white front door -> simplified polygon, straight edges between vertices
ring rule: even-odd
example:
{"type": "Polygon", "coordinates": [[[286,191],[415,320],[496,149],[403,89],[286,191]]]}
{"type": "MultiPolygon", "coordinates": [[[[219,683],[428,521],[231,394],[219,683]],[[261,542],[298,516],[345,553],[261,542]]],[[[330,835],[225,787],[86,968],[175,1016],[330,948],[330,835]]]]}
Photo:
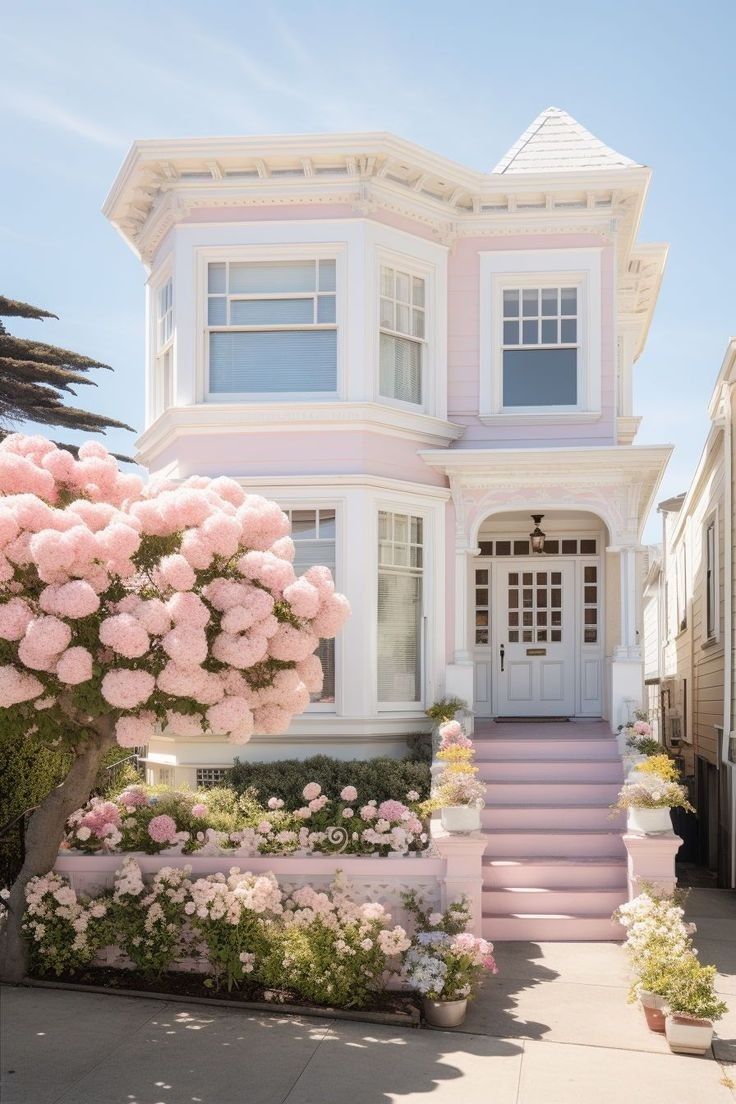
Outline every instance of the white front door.
{"type": "Polygon", "coordinates": [[[542,561],[518,561],[514,564],[494,564],[494,593],[493,640],[495,675],[495,715],[500,716],[572,716],[575,712],[575,605],[574,564],[546,558],[542,561]]]}

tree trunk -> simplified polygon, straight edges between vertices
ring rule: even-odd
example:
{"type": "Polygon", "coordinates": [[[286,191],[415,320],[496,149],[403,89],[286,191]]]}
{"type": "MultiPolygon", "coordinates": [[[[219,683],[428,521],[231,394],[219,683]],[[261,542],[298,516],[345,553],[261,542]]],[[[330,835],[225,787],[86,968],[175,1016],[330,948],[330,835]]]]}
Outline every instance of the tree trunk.
{"type": "Polygon", "coordinates": [[[103,755],[114,742],[114,720],[103,716],[97,723],[97,731],[80,749],[64,781],[49,793],[29,820],[25,836],[25,857],[21,870],[12,887],[7,904],[8,914],[5,923],[0,930],[0,979],[18,984],[25,976],[27,965],[27,951],[22,935],[21,926],[25,909],[25,887],[33,877],[48,873],[54,866],[68,817],[89,798],[103,755]]]}

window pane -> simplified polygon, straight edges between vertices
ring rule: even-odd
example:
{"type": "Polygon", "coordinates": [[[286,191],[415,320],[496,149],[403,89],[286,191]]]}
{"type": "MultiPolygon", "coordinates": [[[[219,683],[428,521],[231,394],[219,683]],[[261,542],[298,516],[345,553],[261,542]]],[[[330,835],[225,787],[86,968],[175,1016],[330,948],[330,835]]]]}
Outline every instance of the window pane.
{"type": "Polygon", "coordinates": [[[577,322],[573,319],[562,319],[561,324],[561,334],[560,339],[562,343],[575,343],[577,340],[577,322]]]}
{"type": "Polygon", "coordinates": [[[557,349],[541,350],[525,349],[521,350],[506,350],[503,354],[503,406],[577,405],[577,349],[557,349]]]}
{"type": "Polygon", "coordinates": [[[542,320],[542,327],[541,340],[543,344],[557,344],[558,338],[557,332],[558,324],[556,319],[552,320],[542,320]]]}
{"type": "Polygon", "coordinates": [[[563,288],[561,291],[561,315],[577,315],[577,288],[563,288]]]}
{"type": "Polygon", "coordinates": [[[231,300],[230,307],[230,321],[232,325],[307,324],[311,325],[314,321],[314,302],[312,298],[304,299],[281,299],[231,300]]]}
{"type": "Polygon", "coordinates": [[[219,332],[209,334],[210,372],[209,388],[211,393],[328,392],[336,390],[336,332],[331,330],[305,331],[219,332]]]}
{"type": "Polygon", "coordinates": [[[519,323],[516,321],[505,321],[503,325],[503,340],[505,345],[519,345],[519,323]]]}
{"type": "Polygon", "coordinates": [[[484,606],[488,605],[488,590],[484,588],[478,588],[475,592],[475,600],[477,605],[484,606]]]}
{"type": "Polygon", "coordinates": [[[392,300],[382,298],[380,301],[380,326],[393,330],[395,328],[394,321],[394,304],[392,300]]]}
{"type": "Polygon", "coordinates": [[[319,260],[319,291],[335,292],[336,288],[336,262],[333,260],[319,260]]]}
{"type": "Polygon", "coordinates": [[[597,543],[595,539],[581,539],[580,544],[580,548],[581,554],[587,555],[590,554],[595,554],[597,550],[597,543]]]}
{"type": "Polygon", "coordinates": [[[418,405],[422,402],[421,369],[421,346],[418,342],[381,333],[380,338],[380,357],[379,390],[382,396],[418,405]]]}
{"type": "Polygon", "coordinates": [[[382,265],[381,270],[381,295],[392,299],[394,295],[394,271],[391,269],[382,265]]]}
{"type": "Polygon", "coordinates": [[[591,565],[589,566],[585,566],[584,571],[584,579],[586,583],[592,583],[596,582],[597,578],[597,568],[591,565]]]}
{"type": "Polygon", "coordinates": [[[208,263],[208,291],[211,293],[226,293],[226,264],[224,263],[208,263]]]}
{"type": "Polygon", "coordinates": [[[334,539],[336,534],[336,512],[332,510],[319,509],[319,540],[334,539]]]}
{"type": "Polygon", "coordinates": [[[538,324],[536,320],[532,321],[524,321],[522,325],[522,343],[525,345],[534,344],[538,344],[538,324]]]}
{"type": "Polygon", "coordinates": [[[397,302],[395,310],[395,328],[399,333],[411,334],[410,323],[410,312],[409,307],[397,302]]]}
{"type": "Polygon", "coordinates": [[[336,299],[334,295],[320,295],[318,299],[317,322],[323,324],[336,322],[336,299]]]}
{"type": "Polygon", "coordinates": [[[506,556],[511,555],[511,541],[496,541],[495,543],[496,555],[501,556],[506,556]]]}
{"type": "Polygon", "coordinates": [[[584,589],[584,601],[587,603],[597,603],[597,587],[594,585],[586,585],[584,589]]]}
{"type": "Polygon", "coordinates": [[[555,316],[558,312],[558,288],[549,288],[547,289],[542,289],[541,298],[541,304],[542,308],[541,312],[543,316],[555,316]]]}
{"type": "Polygon", "coordinates": [[[411,279],[408,274],[396,272],[395,277],[396,299],[401,302],[407,304],[411,302],[411,294],[410,289],[411,283],[411,279]]]}
{"type": "Polygon", "coordinates": [[[423,308],[425,304],[425,283],[424,278],[414,277],[412,281],[412,289],[413,299],[412,299],[414,306],[423,308]]]}
{"type": "Polygon", "coordinates": [[[519,540],[513,542],[513,551],[514,555],[518,555],[525,556],[529,554],[529,540],[517,541],[519,540]]]}
{"type": "Polygon", "coordinates": [[[504,304],[503,309],[504,318],[519,318],[519,290],[513,290],[504,290],[503,297],[504,304]]]}
{"type": "Polygon", "coordinates": [[[302,262],[251,262],[230,264],[230,293],[295,292],[316,291],[316,266],[313,260],[302,262]]]}
{"type": "Polygon", "coordinates": [[[415,309],[412,312],[412,335],[423,339],[424,336],[424,311],[415,309]]]}
{"type": "Polygon", "coordinates": [[[562,540],[561,547],[562,554],[568,555],[569,554],[577,554],[577,540],[571,540],[562,540]]]}
{"type": "Polygon", "coordinates": [[[380,571],[378,579],[378,698],[380,702],[415,702],[421,700],[421,643],[422,581],[421,576],[380,571]]]}
{"type": "Polygon", "coordinates": [[[307,539],[316,539],[317,533],[316,510],[294,510],[291,514],[291,535],[294,540],[307,539]]]}
{"type": "Polygon", "coordinates": [[[475,571],[475,580],[477,585],[487,585],[488,581],[488,574],[489,574],[487,569],[480,569],[475,571]]]}
{"type": "Polygon", "coordinates": [[[489,541],[479,541],[479,547],[480,555],[485,556],[489,556],[493,554],[493,542],[489,541]]]}
{"type": "Polygon", "coordinates": [[[422,544],[423,540],[423,518],[412,515],[410,523],[410,539],[413,544],[422,544]]]}
{"type": "Polygon", "coordinates": [[[227,301],[225,297],[215,297],[211,296],[208,301],[208,324],[212,326],[217,325],[225,325],[227,321],[226,312],[226,307],[227,301]]]}
{"type": "Polygon", "coordinates": [[[524,317],[534,317],[538,315],[538,300],[539,294],[537,289],[524,289],[522,293],[522,312],[524,317]]]}

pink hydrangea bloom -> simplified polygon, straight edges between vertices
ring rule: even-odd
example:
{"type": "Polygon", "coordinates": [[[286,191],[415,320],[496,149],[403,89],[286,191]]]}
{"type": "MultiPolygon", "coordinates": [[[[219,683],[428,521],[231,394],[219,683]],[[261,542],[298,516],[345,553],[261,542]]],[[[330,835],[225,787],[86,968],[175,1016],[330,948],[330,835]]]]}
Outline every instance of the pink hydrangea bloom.
{"type": "Polygon", "coordinates": [[[378,816],[389,821],[397,820],[401,820],[404,815],[407,811],[407,807],[401,802],[390,799],[381,803],[378,807],[378,816]]]}
{"type": "Polygon", "coordinates": [[[633,726],[634,731],[639,735],[644,736],[651,736],[651,726],[646,722],[638,719],[633,726]]]}
{"type": "Polygon", "coordinates": [[[158,570],[161,577],[166,585],[177,591],[190,591],[195,584],[196,580],[196,573],[185,557],[178,553],[164,557],[160,562],[158,570]]]}
{"type": "Polygon", "coordinates": [[[253,722],[252,715],[248,702],[243,698],[235,696],[226,697],[206,710],[206,716],[209,727],[213,733],[228,733],[242,729],[250,723],[251,731],[253,722]]]}
{"type": "Polygon", "coordinates": [[[192,815],[198,818],[203,818],[207,816],[209,811],[207,805],[201,802],[199,802],[192,806],[191,811],[192,815]]]}
{"type": "Polygon", "coordinates": [[[166,609],[172,620],[176,625],[183,625],[197,629],[204,629],[210,621],[210,613],[206,605],[197,594],[190,592],[177,592],[169,598],[166,604],[166,609]]]}
{"type": "Polygon", "coordinates": [[[321,793],[321,785],[315,782],[310,782],[303,788],[303,796],[306,802],[316,799],[321,793]]]}
{"type": "Polygon", "coordinates": [[[30,648],[39,655],[56,656],[67,648],[71,640],[72,635],[70,627],[64,622],[53,616],[43,616],[36,619],[29,624],[24,638],[30,648]]]}
{"type": "Polygon", "coordinates": [[[95,613],[99,609],[100,599],[91,585],[84,579],[75,579],[60,586],[55,594],[54,603],[54,612],[60,616],[72,619],[83,618],[95,613]]]}
{"type": "Polygon", "coordinates": [[[121,716],[116,723],[116,740],[119,745],[125,747],[137,747],[146,746],[154,732],[155,720],[155,714],[149,711],[145,711],[133,716],[129,715],[121,716]]]}
{"type": "Polygon", "coordinates": [[[148,671],[127,669],[117,669],[107,673],[102,680],[101,689],[102,694],[107,702],[117,708],[124,709],[132,709],[144,703],[150,698],[155,686],[154,677],[148,671]]]}
{"type": "Polygon", "coordinates": [[[176,824],[172,817],[166,814],[162,814],[153,818],[148,825],[148,834],[154,842],[161,843],[172,843],[176,842],[177,830],[176,824]]]}
{"type": "Polygon", "coordinates": [[[149,636],[142,624],[135,617],[128,613],[120,613],[101,621],[99,632],[99,640],[118,654],[128,658],[139,658],[146,654],[150,646],[149,636]]]}
{"type": "Polygon", "coordinates": [[[174,662],[184,667],[194,666],[202,664],[207,657],[208,649],[206,634],[203,629],[185,625],[176,625],[162,638],[162,647],[174,662]]]}
{"type": "Polygon", "coordinates": [[[0,638],[5,640],[16,641],[23,637],[33,617],[32,608],[23,600],[17,596],[0,605],[0,638]]]}
{"type": "Polygon", "coordinates": [[[343,801],[350,802],[357,800],[358,794],[357,790],[353,785],[348,785],[342,789],[340,796],[343,801]]]}
{"type": "Polygon", "coordinates": [[[77,685],[87,681],[92,678],[93,668],[92,654],[86,648],[79,646],[73,646],[62,653],[56,664],[56,674],[60,681],[69,685],[77,685]]]}
{"type": "Polygon", "coordinates": [[[40,696],[43,692],[43,685],[36,677],[11,665],[0,666],[0,707],[5,708],[28,701],[40,696]]]}

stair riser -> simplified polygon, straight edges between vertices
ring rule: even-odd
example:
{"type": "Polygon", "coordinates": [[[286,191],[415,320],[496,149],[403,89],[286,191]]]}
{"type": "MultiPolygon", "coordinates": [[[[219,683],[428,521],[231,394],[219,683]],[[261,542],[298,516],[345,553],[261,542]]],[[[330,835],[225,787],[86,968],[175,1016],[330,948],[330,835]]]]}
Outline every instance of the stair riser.
{"type": "Polygon", "coordinates": [[[510,891],[484,888],[482,895],[483,912],[501,916],[520,912],[539,914],[551,913],[578,916],[608,916],[626,900],[626,890],[621,888],[610,890],[578,890],[510,891]]]}
{"type": "Polygon", "coordinates": [[[625,895],[627,881],[625,863],[621,860],[605,864],[585,862],[555,865],[529,862],[521,859],[514,862],[493,864],[489,863],[484,864],[483,871],[484,882],[487,887],[501,889],[533,886],[548,889],[571,888],[597,888],[623,891],[625,895]]]}
{"type": "Polygon", "coordinates": [[[544,760],[499,759],[478,761],[479,777],[487,782],[572,783],[616,783],[620,785],[623,780],[623,768],[619,759],[586,761],[566,760],[559,762],[544,760]]]}
{"type": "Polygon", "coordinates": [[[625,848],[621,836],[614,831],[599,835],[582,833],[572,838],[554,831],[524,832],[507,832],[496,830],[489,834],[489,841],[486,851],[486,857],[502,856],[508,858],[540,857],[571,858],[590,856],[612,858],[625,857],[625,848]]]}
{"type": "Polygon", "coordinates": [[[543,917],[538,918],[484,917],[482,929],[483,937],[493,942],[512,941],[554,942],[621,941],[624,937],[623,929],[609,920],[602,918],[569,917],[556,919],[543,917]]]}
{"type": "Polygon", "coordinates": [[[496,805],[523,803],[559,805],[572,804],[597,804],[608,806],[615,802],[621,785],[616,782],[553,782],[545,783],[533,781],[500,782],[495,780],[487,784],[486,803],[496,805]]]}
{"type": "Polygon", "coordinates": [[[558,808],[537,808],[521,805],[508,808],[500,805],[492,805],[482,810],[481,819],[483,830],[494,834],[505,829],[512,830],[564,830],[595,829],[615,831],[619,829],[623,832],[625,825],[625,816],[619,813],[611,816],[609,806],[576,808],[572,806],[562,806],[558,808]]]}
{"type": "Polygon", "coordinates": [[[547,759],[612,759],[618,754],[618,745],[616,739],[612,738],[557,740],[528,739],[522,740],[503,739],[493,740],[476,740],[476,760],[491,761],[509,759],[543,760],[547,759]]]}

